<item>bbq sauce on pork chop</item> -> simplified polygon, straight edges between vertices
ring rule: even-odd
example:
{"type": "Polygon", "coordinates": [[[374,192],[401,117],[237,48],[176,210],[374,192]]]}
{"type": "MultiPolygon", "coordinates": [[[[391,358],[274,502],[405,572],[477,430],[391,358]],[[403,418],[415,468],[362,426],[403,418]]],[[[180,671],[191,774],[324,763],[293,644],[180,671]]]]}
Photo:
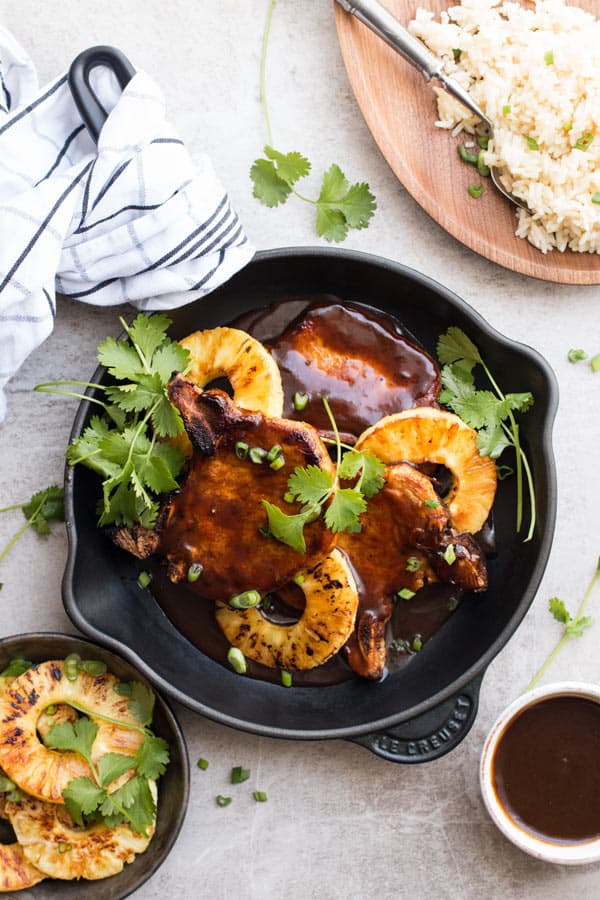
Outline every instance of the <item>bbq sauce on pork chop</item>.
{"type": "Polygon", "coordinates": [[[181,376],[175,376],[169,384],[169,397],[181,413],[194,449],[182,487],[162,505],[154,532],[132,534],[132,529],[121,529],[116,536],[117,543],[131,552],[133,539],[167,561],[169,578],[174,582],[185,581],[191,564],[202,565],[202,574],[190,588],[205,598],[226,600],[246,590],[256,590],[263,594],[276,589],[327,554],[336,542],[333,534],[326,528],[322,517],[305,527],[306,554],[302,554],[283,543],[263,535],[268,522],[262,499],[285,509],[286,514],[298,513],[300,504],[285,504],[282,499],[287,490],[287,480],[296,467],[312,465],[332,470],[331,460],[315,429],[310,425],[273,418],[239,409],[224,392],[216,390],[202,391],[181,376]],[[286,465],[275,472],[267,463],[255,464],[248,458],[240,460],[234,451],[238,442],[267,450],[277,444],[281,446],[286,465]]]}
{"type": "Polygon", "coordinates": [[[354,443],[358,435],[384,416],[418,406],[436,405],[440,389],[439,367],[429,354],[404,335],[392,318],[364,307],[341,303],[334,298],[317,298],[303,309],[298,301],[288,301],[253,316],[247,315],[234,324],[267,344],[280,369],[284,391],[284,417],[308,421],[321,431],[329,432],[331,426],[322,403],[322,396],[327,397],[340,431],[348,442],[354,443]],[[307,394],[309,403],[300,411],[294,408],[295,393],[307,394]],[[293,317],[291,321],[285,314],[287,307],[293,317]]]}
{"type": "Polygon", "coordinates": [[[483,554],[471,535],[457,532],[452,525],[446,507],[439,502],[430,479],[410,464],[403,463],[387,467],[385,484],[381,492],[370,499],[366,511],[361,517],[362,531],[358,533],[344,533],[339,536],[339,546],[351,559],[359,587],[359,608],[355,633],[344,650],[354,671],[366,678],[381,679],[386,662],[386,626],[393,612],[395,596],[401,588],[415,593],[426,585],[436,582],[450,582],[465,590],[482,591],[487,587],[487,572],[483,554]],[[456,559],[450,566],[444,556],[451,544],[456,559]]]}

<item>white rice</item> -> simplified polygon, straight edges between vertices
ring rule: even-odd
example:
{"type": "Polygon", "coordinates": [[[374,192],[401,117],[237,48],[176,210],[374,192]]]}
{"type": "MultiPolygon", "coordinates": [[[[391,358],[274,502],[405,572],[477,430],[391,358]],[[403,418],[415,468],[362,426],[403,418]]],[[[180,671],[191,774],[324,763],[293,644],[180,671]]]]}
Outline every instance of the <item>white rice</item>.
{"type": "MultiPolygon", "coordinates": [[[[441,14],[441,22],[434,21],[432,13],[419,8],[409,29],[444,61],[444,70],[469,90],[473,98],[494,125],[494,136],[484,157],[485,164],[503,169],[502,181],[507,188],[526,203],[530,213],[519,209],[517,235],[526,238],[543,253],[553,249],[600,253],[600,204],[591,201],[594,196],[600,201],[600,23],[593,16],[560,0],[536,0],[534,9],[501,0],[465,0],[441,14]],[[589,142],[589,136],[594,136],[587,150],[577,148],[577,141],[589,142]],[[540,149],[531,149],[526,138],[534,140],[540,149]],[[453,50],[462,51],[455,61],[453,50]]],[[[442,89],[438,89],[438,126],[454,132],[483,133],[478,119],[442,89]]]]}

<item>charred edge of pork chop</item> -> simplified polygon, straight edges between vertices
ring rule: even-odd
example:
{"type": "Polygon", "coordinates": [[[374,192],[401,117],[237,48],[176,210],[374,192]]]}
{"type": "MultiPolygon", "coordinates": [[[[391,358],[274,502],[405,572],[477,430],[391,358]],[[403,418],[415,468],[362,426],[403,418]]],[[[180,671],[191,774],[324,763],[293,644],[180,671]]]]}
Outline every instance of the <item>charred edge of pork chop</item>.
{"type": "Polygon", "coordinates": [[[146,528],[142,526],[132,526],[130,527],[122,527],[112,530],[110,534],[114,543],[122,549],[134,556],[143,560],[148,558],[156,552],[159,541],[159,535],[156,530],[146,528]]]}
{"type": "MultiPolygon", "coordinates": [[[[236,430],[242,426],[246,428],[256,426],[269,419],[262,414],[241,410],[225,392],[216,389],[202,390],[181,375],[175,375],[168,384],[168,391],[171,401],[181,413],[186,430],[195,448],[205,456],[214,455],[218,446],[229,447],[237,441],[236,430]]],[[[323,447],[317,431],[311,426],[291,420],[273,418],[272,420],[285,434],[286,440],[299,443],[305,461],[303,465],[322,465],[324,457],[323,447]]]]}

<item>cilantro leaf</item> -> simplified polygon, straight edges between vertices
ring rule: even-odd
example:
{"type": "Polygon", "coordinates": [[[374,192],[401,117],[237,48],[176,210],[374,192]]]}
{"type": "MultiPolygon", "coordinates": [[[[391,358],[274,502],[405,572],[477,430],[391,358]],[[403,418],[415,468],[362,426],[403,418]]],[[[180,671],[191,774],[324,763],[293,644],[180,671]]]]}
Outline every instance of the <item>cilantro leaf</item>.
{"type": "Polygon", "coordinates": [[[253,162],[250,172],[250,176],[253,183],[253,196],[258,199],[266,206],[272,208],[278,206],[286,201],[292,190],[288,183],[278,175],[275,164],[271,160],[258,159],[253,162]]]}
{"type": "Polygon", "coordinates": [[[489,428],[500,424],[506,417],[508,413],[507,403],[502,401],[489,391],[478,391],[472,390],[470,394],[460,397],[454,397],[447,403],[460,418],[473,429],[489,428]]]}
{"type": "Polygon", "coordinates": [[[333,485],[333,479],[329,472],[314,465],[310,465],[304,468],[296,467],[293,474],[288,479],[288,491],[293,494],[296,499],[303,503],[310,504],[321,504],[330,495],[333,485]]]}
{"type": "Polygon", "coordinates": [[[150,365],[154,353],[166,338],[166,333],[171,323],[171,319],[163,313],[154,313],[148,316],[140,312],[130,326],[126,328],[131,341],[150,365]]]}
{"type": "Polygon", "coordinates": [[[450,326],[445,334],[441,335],[438,341],[437,348],[437,354],[439,359],[442,364],[449,364],[461,360],[473,364],[482,363],[482,359],[476,346],[461,329],[455,326],[450,326]]]}
{"type": "Polygon", "coordinates": [[[152,414],[151,419],[154,431],[159,437],[174,437],[184,430],[183,422],[180,413],[173,405],[165,392],[160,399],[152,414]]]}
{"type": "Polygon", "coordinates": [[[87,717],[83,716],[72,722],[66,722],[55,725],[49,731],[45,740],[46,746],[52,749],[76,752],[91,764],[92,747],[98,731],[98,726],[87,717]]]}
{"type": "Polygon", "coordinates": [[[555,620],[561,623],[566,624],[571,621],[571,615],[568,611],[563,601],[556,597],[554,597],[549,600],[549,609],[555,620]]]}
{"type": "Polygon", "coordinates": [[[304,527],[312,516],[312,510],[293,515],[287,515],[276,506],[263,499],[262,503],[267,513],[269,530],[273,537],[301,553],[306,553],[306,546],[303,531],[304,527]]]}
{"type": "Polygon", "coordinates": [[[318,198],[317,203],[336,203],[342,201],[346,194],[349,188],[349,184],[344,174],[338,165],[332,164],[328,170],[324,173],[322,180],[321,191],[318,198]]]}
{"type": "Polygon", "coordinates": [[[169,761],[169,748],[167,742],[161,738],[154,735],[147,734],[137,753],[135,760],[136,769],[139,775],[155,780],[160,776],[164,774],[169,761]]]}
{"type": "Polygon", "coordinates": [[[98,761],[98,771],[100,783],[103,788],[107,787],[114,781],[130,770],[135,767],[135,758],[124,754],[114,753],[105,753],[98,761]]]}
{"type": "Polygon", "coordinates": [[[488,456],[492,459],[498,459],[504,450],[512,444],[506,434],[500,425],[496,424],[479,430],[476,441],[479,451],[482,456],[488,456]]]}
{"type": "Polygon", "coordinates": [[[190,353],[188,349],[181,346],[177,343],[173,341],[167,340],[157,349],[152,359],[152,368],[164,384],[168,383],[174,372],[184,372],[190,363],[190,353]]]}
{"type": "Polygon", "coordinates": [[[591,616],[586,616],[582,617],[579,617],[565,625],[565,630],[568,637],[581,637],[584,631],[593,624],[594,620],[591,616]]]}
{"type": "Polygon", "coordinates": [[[359,491],[353,488],[337,489],[331,503],[328,507],[325,514],[325,521],[327,525],[334,533],[342,531],[349,532],[359,532],[363,529],[358,516],[366,511],[367,505],[365,499],[359,491]]]}
{"type": "Polygon", "coordinates": [[[88,777],[83,776],[71,780],[63,791],[62,795],[68,810],[74,822],[81,827],[85,826],[84,816],[94,813],[102,804],[106,796],[105,791],[99,787],[88,777]]]}
{"type": "MultiPolygon", "coordinates": [[[[64,521],[64,493],[63,488],[55,485],[33,495],[27,505],[23,507],[23,513],[28,520],[36,514],[46,520],[51,520],[64,521]]],[[[35,527],[35,523],[31,524],[35,527]]]]}
{"type": "Polygon", "coordinates": [[[379,458],[373,454],[353,450],[346,453],[340,465],[338,473],[341,479],[346,480],[353,478],[360,472],[360,477],[355,488],[367,498],[371,498],[381,490],[385,481],[385,466],[379,458]]]}
{"type": "Polygon", "coordinates": [[[318,235],[332,242],[342,242],[346,237],[348,233],[348,228],[346,220],[342,212],[336,209],[333,209],[319,205],[317,210],[316,229],[318,235]]]}
{"type": "Polygon", "coordinates": [[[129,379],[133,375],[143,373],[143,365],[134,348],[125,340],[118,340],[112,337],[107,337],[98,346],[97,357],[100,363],[108,369],[109,374],[118,379],[129,379]]]}
{"type": "Polygon", "coordinates": [[[153,714],[155,699],[155,695],[151,688],[140,682],[134,681],[129,683],[131,687],[131,695],[129,699],[129,709],[142,725],[146,726],[151,723],[153,714]]]}
{"type": "Polygon", "coordinates": [[[156,805],[147,779],[136,776],[112,793],[105,795],[104,800],[100,808],[107,824],[115,824],[124,818],[137,833],[147,835],[147,828],[153,824],[156,813],[156,805]]]}
{"type": "Polygon", "coordinates": [[[362,229],[367,228],[370,220],[375,212],[376,206],[375,196],[371,193],[367,183],[362,182],[351,185],[346,194],[339,203],[339,207],[344,216],[349,227],[357,229],[362,229]]]}
{"type": "Polygon", "coordinates": [[[523,393],[510,393],[506,395],[506,400],[511,410],[518,412],[526,412],[533,406],[534,402],[533,394],[530,392],[525,392],[523,393]]]}
{"type": "Polygon", "coordinates": [[[276,172],[279,178],[286,182],[290,187],[299,180],[309,174],[311,168],[311,164],[307,158],[298,152],[294,151],[284,154],[267,145],[264,149],[265,156],[276,164],[276,172]]]}
{"type": "Polygon", "coordinates": [[[159,375],[141,375],[137,377],[136,382],[107,388],[106,393],[110,400],[126,412],[141,412],[151,408],[155,402],[163,396],[163,384],[159,375]]]}

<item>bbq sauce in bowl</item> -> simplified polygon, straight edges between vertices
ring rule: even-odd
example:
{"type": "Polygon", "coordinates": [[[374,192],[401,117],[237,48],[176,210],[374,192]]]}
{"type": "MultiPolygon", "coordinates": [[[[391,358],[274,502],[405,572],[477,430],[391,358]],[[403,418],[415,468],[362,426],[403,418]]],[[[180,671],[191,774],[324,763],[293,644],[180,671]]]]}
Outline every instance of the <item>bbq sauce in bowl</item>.
{"type": "Polygon", "coordinates": [[[498,802],[516,824],[541,840],[561,844],[587,843],[600,837],[600,703],[586,697],[574,695],[559,696],[545,698],[525,708],[510,721],[500,738],[492,761],[492,781],[498,802]]]}

